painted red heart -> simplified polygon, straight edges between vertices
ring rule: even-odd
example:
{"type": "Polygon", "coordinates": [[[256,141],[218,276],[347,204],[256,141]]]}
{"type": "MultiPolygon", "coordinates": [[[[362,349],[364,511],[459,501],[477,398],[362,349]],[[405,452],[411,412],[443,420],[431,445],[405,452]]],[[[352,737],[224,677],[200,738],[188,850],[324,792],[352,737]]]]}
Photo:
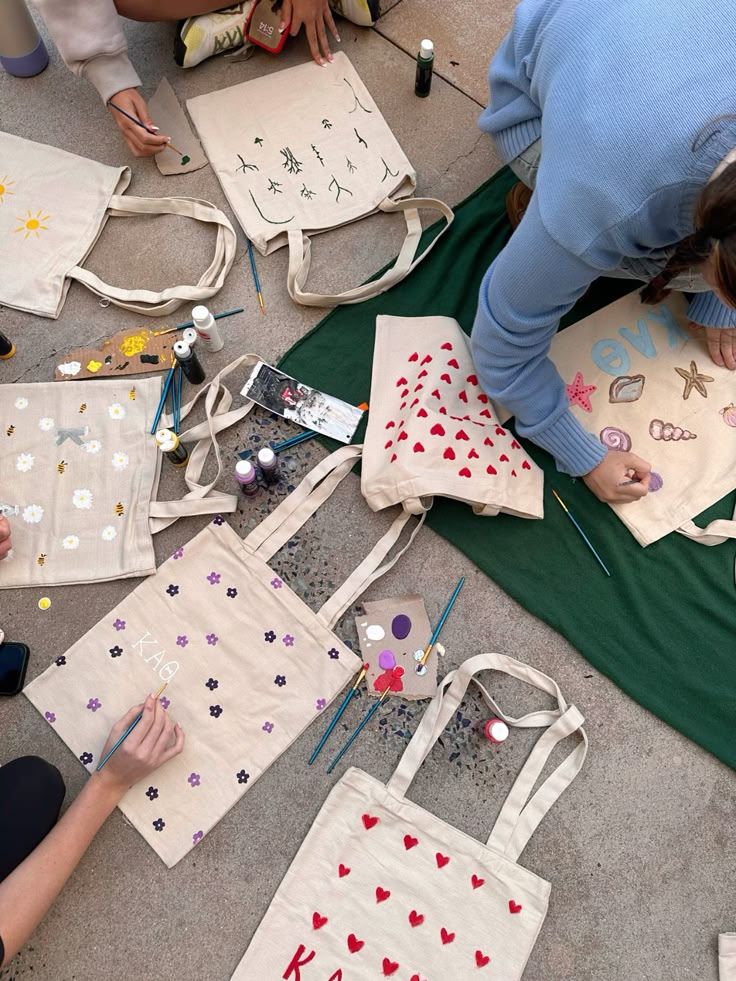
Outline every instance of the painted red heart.
{"type": "Polygon", "coordinates": [[[424,386],[421,382],[415,386],[414,391],[415,393],[422,390],[424,386]]]}
{"type": "Polygon", "coordinates": [[[385,445],[384,449],[389,449],[393,444],[393,440],[388,440],[385,445]]]}
{"type": "Polygon", "coordinates": [[[489,397],[484,393],[480,393],[477,397],[480,402],[486,405],[489,401],[489,397]]]}
{"type": "Polygon", "coordinates": [[[409,388],[405,388],[401,393],[400,396],[402,399],[407,397],[409,393],[409,388]]]}
{"type": "Polygon", "coordinates": [[[426,451],[421,443],[422,442],[418,442],[414,444],[413,448],[413,452],[416,453],[423,453],[426,451]]]}
{"type": "Polygon", "coordinates": [[[380,820],[377,816],[373,816],[368,814],[362,814],[362,821],[366,830],[372,829],[380,820]]]}
{"type": "Polygon", "coordinates": [[[428,413],[423,407],[418,410],[417,415],[418,417],[423,418],[427,417],[428,413]]]}
{"type": "Polygon", "coordinates": [[[438,868],[443,868],[449,863],[450,859],[448,856],[446,856],[439,852],[436,852],[436,861],[438,868]]]}
{"type": "Polygon", "coordinates": [[[443,459],[454,460],[455,458],[455,453],[452,447],[447,447],[443,454],[443,459]]]}
{"type": "Polygon", "coordinates": [[[347,944],[350,954],[358,952],[364,947],[365,941],[357,939],[355,935],[351,933],[347,939],[347,944]]]}
{"type": "Polygon", "coordinates": [[[423,369],[418,375],[418,379],[422,379],[428,375],[427,369],[423,369]]]}
{"type": "Polygon", "coordinates": [[[406,420],[402,419],[399,422],[398,427],[401,431],[402,427],[404,427],[405,423],[405,421],[406,420]]]}
{"type": "Polygon", "coordinates": [[[452,351],[453,347],[451,343],[450,342],[446,342],[441,345],[441,349],[443,350],[452,351]]]}
{"type": "Polygon", "coordinates": [[[385,957],[383,959],[383,972],[384,976],[390,976],[396,973],[399,967],[399,962],[391,961],[389,958],[385,957]]]}
{"type": "Polygon", "coordinates": [[[462,417],[463,421],[469,421],[471,417],[469,416],[471,415],[465,415],[462,417]]]}
{"type": "Polygon", "coordinates": [[[379,886],[375,889],[376,898],[376,902],[379,903],[386,901],[390,896],[391,892],[379,886]]]}
{"type": "Polygon", "coordinates": [[[531,468],[530,464],[529,462],[525,460],[522,464],[522,469],[526,470],[530,470],[531,468]]]}
{"type": "Polygon", "coordinates": [[[516,477],[517,475],[516,471],[513,468],[510,475],[516,477]]]}
{"type": "Polygon", "coordinates": [[[328,918],[326,916],[322,916],[319,912],[314,912],[312,918],[313,930],[319,930],[328,922],[328,918]]]}
{"type": "Polygon", "coordinates": [[[459,369],[459,363],[454,357],[447,361],[448,366],[449,366],[455,369],[459,369]]]}
{"type": "Polygon", "coordinates": [[[390,421],[386,424],[385,429],[395,428],[395,424],[396,425],[394,421],[390,421]]]}
{"type": "Polygon", "coordinates": [[[416,398],[411,402],[410,408],[412,408],[418,404],[420,399],[416,398]]]}
{"type": "Polygon", "coordinates": [[[403,838],[404,846],[407,851],[415,847],[419,843],[417,838],[407,834],[403,838]]]}
{"type": "Polygon", "coordinates": [[[512,898],[508,903],[510,913],[514,914],[518,914],[522,909],[522,905],[516,903],[512,898]]]}
{"type": "Polygon", "coordinates": [[[431,435],[445,436],[445,428],[439,423],[436,423],[430,430],[431,435]]]}
{"type": "Polygon", "coordinates": [[[441,395],[438,389],[436,389],[431,392],[432,396],[438,399],[441,399],[441,395]]]}
{"type": "Polygon", "coordinates": [[[474,385],[474,386],[478,384],[478,380],[476,375],[475,374],[471,374],[466,379],[469,384],[474,385]]]}
{"type": "Polygon", "coordinates": [[[516,449],[520,449],[521,447],[517,440],[513,439],[511,444],[511,448],[516,449]]]}
{"type": "Polygon", "coordinates": [[[483,886],[485,882],[485,880],[479,877],[474,873],[471,878],[471,882],[473,889],[477,889],[483,886]]]}
{"type": "Polygon", "coordinates": [[[407,439],[409,437],[408,436],[405,430],[402,430],[397,437],[398,441],[402,441],[407,439]]]}
{"type": "Polygon", "coordinates": [[[473,448],[472,447],[468,454],[468,459],[478,459],[479,457],[477,451],[473,448]]]}
{"type": "Polygon", "coordinates": [[[469,437],[465,431],[461,429],[456,432],[455,437],[458,440],[468,441],[469,437]]]}
{"type": "Polygon", "coordinates": [[[427,354],[422,360],[421,363],[422,367],[425,364],[429,363],[433,360],[431,356],[432,355],[427,354]]]}
{"type": "Polygon", "coordinates": [[[480,416],[490,419],[492,418],[492,415],[490,411],[491,410],[485,409],[480,412],[480,416]]]}
{"type": "Polygon", "coordinates": [[[423,923],[425,918],[423,914],[419,914],[416,910],[412,910],[409,914],[409,921],[410,925],[414,928],[419,926],[423,923]]]}
{"type": "Polygon", "coordinates": [[[395,453],[393,454],[392,455],[390,461],[392,463],[396,461],[397,459],[397,454],[395,453]]]}
{"type": "Polygon", "coordinates": [[[486,472],[490,475],[497,475],[497,470],[491,465],[490,464],[487,468],[486,472]]]}
{"type": "Polygon", "coordinates": [[[408,381],[405,377],[401,376],[398,380],[396,384],[396,387],[401,387],[406,385],[408,381]]]}
{"type": "Polygon", "coordinates": [[[444,373],[440,376],[441,380],[442,380],[449,384],[452,382],[451,377],[448,373],[444,373]]]}
{"type": "Polygon", "coordinates": [[[456,935],[454,932],[448,932],[443,926],[440,932],[441,938],[443,945],[451,944],[454,940],[456,935]]]}
{"type": "Polygon", "coordinates": [[[410,981],[425,981],[425,979],[422,979],[419,974],[414,973],[410,979],[410,981]]]}
{"type": "Polygon", "coordinates": [[[503,436],[501,435],[506,435],[506,433],[505,429],[499,426],[496,426],[496,435],[503,436]]]}
{"type": "Polygon", "coordinates": [[[491,447],[495,446],[494,445],[494,442],[488,437],[487,436],[484,440],[484,445],[491,447]]]}
{"type": "Polygon", "coordinates": [[[439,410],[440,413],[446,415],[447,415],[447,409],[444,407],[440,407],[439,410]]]}
{"type": "Polygon", "coordinates": [[[467,395],[465,391],[464,390],[459,393],[458,398],[465,403],[469,402],[468,401],[467,395]]]}
{"type": "Polygon", "coordinates": [[[475,950],[475,958],[477,967],[483,967],[487,965],[490,961],[490,956],[484,954],[479,950],[475,950]]]}
{"type": "Polygon", "coordinates": [[[470,470],[466,467],[459,471],[459,476],[463,477],[468,478],[472,477],[472,474],[470,470]]]}
{"type": "Polygon", "coordinates": [[[408,361],[411,362],[415,362],[417,361],[419,357],[418,352],[414,352],[409,356],[408,361]]]}
{"type": "Polygon", "coordinates": [[[399,408],[402,410],[406,407],[407,404],[405,400],[404,402],[402,402],[399,408]]]}
{"type": "Polygon", "coordinates": [[[509,462],[509,457],[505,454],[501,454],[500,458],[499,456],[499,461],[502,462],[509,462]]]}
{"type": "Polygon", "coordinates": [[[344,865],[341,862],[338,868],[339,877],[344,877],[350,874],[351,868],[344,865]]]}

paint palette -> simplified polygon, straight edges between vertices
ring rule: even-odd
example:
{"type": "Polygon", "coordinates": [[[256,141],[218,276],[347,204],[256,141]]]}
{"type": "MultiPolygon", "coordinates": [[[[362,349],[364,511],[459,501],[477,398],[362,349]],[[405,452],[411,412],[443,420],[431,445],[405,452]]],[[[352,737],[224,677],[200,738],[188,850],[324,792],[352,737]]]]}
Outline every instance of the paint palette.
{"type": "Polygon", "coordinates": [[[437,683],[437,653],[434,649],[427,662],[428,671],[422,678],[415,673],[414,651],[425,647],[431,635],[431,627],[422,597],[417,594],[363,603],[364,614],[355,618],[363,661],[369,665],[366,690],[373,694],[378,693],[374,683],[381,676],[397,667],[403,667],[403,697],[413,700],[433,697],[437,683]]]}
{"type": "Polygon", "coordinates": [[[166,370],[171,366],[172,346],[179,337],[177,333],[160,334],[143,327],[135,327],[120,331],[95,348],[77,348],[65,355],[54,371],[54,380],[60,381],[104,377],[114,377],[166,370]]]}

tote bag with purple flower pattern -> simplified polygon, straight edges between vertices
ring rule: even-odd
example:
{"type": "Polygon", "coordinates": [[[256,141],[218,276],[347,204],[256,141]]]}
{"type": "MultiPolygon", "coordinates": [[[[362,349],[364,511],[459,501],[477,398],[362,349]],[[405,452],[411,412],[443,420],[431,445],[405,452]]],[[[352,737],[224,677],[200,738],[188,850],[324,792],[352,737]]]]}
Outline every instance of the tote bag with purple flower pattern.
{"type": "Polygon", "coordinates": [[[334,623],[372,581],[390,568],[409,545],[387,558],[410,517],[402,514],[368,556],[316,614],[267,565],[271,558],[332,493],[360,456],[362,447],[346,446],[322,461],[302,482],[244,541],[219,515],[147,579],[24,690],[28,698],[90,772],[95,767],[110,728],[144,693],[169,684],[160,701],[183,727],[186,737],[184,752],[128,791],[119,807],[170,868],[206,835],[259,777],[335,697],[360,667],[360,659],[332,632],[334,623]]]}

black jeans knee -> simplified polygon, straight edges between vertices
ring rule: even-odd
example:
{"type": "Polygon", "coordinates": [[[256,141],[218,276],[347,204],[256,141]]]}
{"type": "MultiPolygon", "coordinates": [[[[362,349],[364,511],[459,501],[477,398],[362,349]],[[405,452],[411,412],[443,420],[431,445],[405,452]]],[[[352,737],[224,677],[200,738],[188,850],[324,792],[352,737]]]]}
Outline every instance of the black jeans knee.
{"type": "Polygon", "coordinates": [[[7,877],[33,850],[51,830],[57,821],[65,794],[65,784],[58,769],[40,757],[27,756],[10,761],[0,768],[0,881],[7,877]]]}

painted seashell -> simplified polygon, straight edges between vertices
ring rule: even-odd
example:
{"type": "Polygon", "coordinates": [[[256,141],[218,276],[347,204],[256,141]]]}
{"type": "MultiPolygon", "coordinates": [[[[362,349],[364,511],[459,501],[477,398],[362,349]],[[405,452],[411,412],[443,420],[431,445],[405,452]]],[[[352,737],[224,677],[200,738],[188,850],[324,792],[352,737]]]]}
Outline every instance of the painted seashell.
{"type": "Polygon", "coordinates": [[[630,451],[632,446],[631,439],[628,433],[615,427],[606,427],[600,431],[599,438],[602,444],[610,449],[626,452],[630,451]]]}
{"type": "Polygon", "coordinates": [[[615,378],[611,384],[609,390],[609,402],[614,403],[630,403],[636,401],[642,396],[645,382],[645,376],[639,374],[631,376],[625,375],[615,378]]]}
{"type": "Polygon", "coordinates": [[[650,492],[656,492],[660,490],[663,486],[664,482],[660,474],[652,470],[650,474],[649,489],[650,492]]]}
{"type": "MultiPolygon", "coordinates": [[[[652,438],[659,441],[675,441],[696,439],[697,435],[671,423],[666,423],[659,419],[654,419],[650,422],[649,431],[652,438]]],[[[736,425],[735,419],[734,425],[736,425]]]]}
{"type": "Polygon", "coordinates": [[[736,427],[736,407],[733,403],[728,406],[724,407],[720,412],[724,422],[729,426],[736,427]]]}

